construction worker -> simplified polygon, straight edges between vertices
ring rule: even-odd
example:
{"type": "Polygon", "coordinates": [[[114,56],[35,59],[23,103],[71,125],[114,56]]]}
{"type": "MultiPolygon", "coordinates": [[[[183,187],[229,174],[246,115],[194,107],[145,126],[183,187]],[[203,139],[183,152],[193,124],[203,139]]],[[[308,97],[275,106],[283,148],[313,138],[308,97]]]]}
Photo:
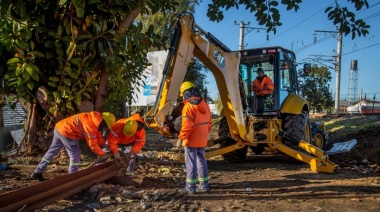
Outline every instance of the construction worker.
{"type": "Polygon", "coordinates": [[[178,193],[201,193],[209,191],[208,172],[207,162],[205,156],[205,147],[207,146],[208,134],[211,130],[212,122],[211,114],[209,106],[201,96],[199,89],[195,88],[194,84],[190,82],[183,82],[180,88],[180,95],[183,99],[184,106],[182,112],[182,126],[178,138],[177,147],[183,146],[185,154],[186,178],[186,184],[185,188],[179,189],[178,193]],[[196,187],[197,179],[198,175],[199,188],[196,187]]]}
{"type": "Polygon", "coordinates": [[[121,155],[125,160],[121,162],[125,164],[124,170],[126,176],[133,176],[135,169],[136,158],[136,154],[141,151],[145,144],[146,140],[146,133],[144,128],[144,124],[145,125],[139,112],[137,112],[128,118],[121,119],[115,122],[111,129],[111,131],[108,135],[107,139],[109,144],[113,146],[116,144],[121,155]]]}
{"type": "Polygon", "coordinates": [[[264,74],[264,72],[262,68],[258,68],[257,71],[258,76],[256,78],[252,83],[251,90],[254,91],[255,95],[254,107],[252,107],[257,109],[257,113],[262,113],[264,106],[265,99],[266,99],[268,95],[272,94],[274,89],[274,85],[272,81],[268,76],[264,74]]]}
{"type": "MultiPolygon", "coordinates": [[[[92,151],[100,157],[108,157],[101,148],[105,143],[105,141],[100,132],[107,128],[110,129],[116,120],[114,114],[107,112],[102,113],[95,111],[90,112],[86,112],[73,115],[60,121],[55,125],[52,143],[49,149],[45,154],[35,170],[31,176],[33,179],[42,181],[45,180],[42,175],[45,170],[54,157],[58,154],[63,147],[65,147],[70,158],[70,163],[68,171],[70,173],[77,172],[80,160],[80,156],[81,152],[79,144],[79,140],[85,140],[92,151]]],[[[113,153],[116,160],[120,160],[120,155],[115,147],[111,153],[113,153]]]]}

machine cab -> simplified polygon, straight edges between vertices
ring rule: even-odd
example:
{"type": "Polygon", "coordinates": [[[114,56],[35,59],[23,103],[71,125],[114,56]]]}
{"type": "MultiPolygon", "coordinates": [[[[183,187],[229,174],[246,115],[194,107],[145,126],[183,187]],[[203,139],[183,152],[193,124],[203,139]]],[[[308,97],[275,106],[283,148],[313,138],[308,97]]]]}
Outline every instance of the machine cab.
{"type": "Polygon", "coordinates": [[[274,116],[278,114],[282,104],[288,95],[292,93],[298,93],[298,84],[294,52],[281,47],[267,47],[265,48],[259,48],[240,50],[241,54],[240,69],[239,67],[243,88],[247,102],[247,109],[249,114],[260,115],[272,115],[274,116]],[[258,76],[257,69],[262,69],[264,74],[273,82],[273,91],[265,90],[264,95],[256,90],[252,90],[252,83],[258,76]]]}

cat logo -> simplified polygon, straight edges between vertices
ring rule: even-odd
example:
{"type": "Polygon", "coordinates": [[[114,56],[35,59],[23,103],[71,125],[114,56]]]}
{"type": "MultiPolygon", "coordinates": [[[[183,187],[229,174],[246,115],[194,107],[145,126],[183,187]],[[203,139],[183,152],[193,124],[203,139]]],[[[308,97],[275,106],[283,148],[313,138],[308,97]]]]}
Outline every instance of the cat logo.
{"type": "Polygon", "coordinates": [[[217,50],[215,49],[213,54],[213,58],[217,61],[218,66],[222,69],[224,69],[226,65],[225,59],[221,53],[217,50]]]}

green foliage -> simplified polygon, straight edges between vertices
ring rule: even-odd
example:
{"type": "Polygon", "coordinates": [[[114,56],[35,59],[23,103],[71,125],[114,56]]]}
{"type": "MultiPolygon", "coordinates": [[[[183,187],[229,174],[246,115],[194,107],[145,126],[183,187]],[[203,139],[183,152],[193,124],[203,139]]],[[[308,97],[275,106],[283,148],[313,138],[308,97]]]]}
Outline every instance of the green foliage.
{"type": "Polygon", "coordinates": [[[364,130],[371,131],[373,128],[372,132],[376,132],[380,124],[379,118],[376,116],[354,116],[352,117],[348,117],[336,118],[329,120],[323,119],[319,121],[325,121],[326,132],[327,132],[333,136],[328,138],[330,139],[328,140],[336,140],[341,142],[347,140],[342,140],[342,138],[348,137],[351,135],[356,135],[364,130]]]}
{"type": "MultiPolygon", "coordinates": [[[[170,43],[170,36],[172,33],[175,19],[175,15],[184,11],[188,11],[193,14],[195,6],[199,4],[199,0],[177,0],[178,5],[174,10],[170,10],[160,11],[154,14],[142,14],[136,18],[136,21],[142,23],[143,27],[143,31],[151,30],[151,32],[156,34],[160,36],[161,40],[166,41],[166,48],[168,48],[170,43]],[[151,27],[151,29],[147,28],[151,27]]],[[[163,50],[163,48],[159,49],[153,46],[148,51],[158,51],[163,50]]],[[[146,41],[149,42],[151,41],[146,41]]]]}
{"type": "MultiPolygon", "coordinates": [[[[325,11],[328,15],[329,20],[333,20],[334,25],[338,25],[339,29],[338,30],[346,35],[346,36],[351,33],[353,40],[357,35],[362,36],[360,35],[366,36],[364,35],[368,34],[368,29],[371,27],[365,23],[362,19],[356,20],[355,17],[355,13],[348,10],[347,7],[342,7],[341,8],[339,4],[336,4],[335,8],[331,7],[328,7],[325,11]]],[[[368,8],[368,4],[367,0],[351,0],[353,1],[351,2],[355,4],[356,11],[357,11],[361,10],[364,5],[368,8]]]]}
{"type": "Polygon", "coordinates": [[[95,101],[94,97],[97,91],[101,74],[106,71],[108,75],[107,103],[105,109],[119,111],[126,100],[131,101],[131,84],[141,78],[141,71],[147,66],[148,62],[145,58],[149,48],[165,49],[165,44],[160,35],[155,33],[152,26],[148,26],[146,31],[141,30],[146,26],[138,22],[129,27],[126,32],[119,31],[119,23],[137,6],[141,6],[143,14],[152,14],[162,11],[174,11],[178,4],[174,0],[136,1],[66,0],[39,1],[33,0],[3,0],[0,4],[0,67],[5,70],[4,79],[4,85],[13,93],[29,102],[36,102],[35,92],[40,85],[46,87],[51,98],[49,113],[57,112],[67,114],[73,113],[83,100],[95,101]]]}
{"type": "Polygon", "coordinates": [[[313,111],[313,113],[318,112],[322,112],[323,110],[327,110],[327,112],[331,112],[331,108],[333,107],[334,103],[331,92],[329,91],[329,87],[328,82],[332,80],[331,73],[326,67],[319,67],[314,65],[311,70],[309,74],[306,74],[301,71],[298,73],[299,79],[299,85],[302,96],[304,96],[308,102],[309,105],[313,111]]]}
{"type": "Polygon", "coordinates": [[[220,114],[222,112],[223,108],[223,106],[220,95],[215,99],[215,102],[214,102],[219,113],[220,114]]]}
{"type": "MultiPolygon", "coordinates": [[[[264,25],[269,31],[273,31],[276,35],[276,28],[282,25],[280,14],[278,9],[279,5],[279,1],[273,0],[257,0],[253,1],[249,0],[212,0],[212,4],[209,4],[207,15],[212,21],[221,21],[224,17],[222,9],[227,10],[231,8],[239,8],[239,6],[243,6],[247,10],[254,14],[259,25],[264,25]]],[[[335,7],[328,7],[325,12],[330,20],[333,20],[334,25],[338,27],[339,31],[347,35],[351,33],[353,40],[356,35],[363,36],[367,35],[370,27],[361,19],[355,20],[355,13],[348,10],[347,7],[341,7],[337,0],[335,7]]],[[[297,12],[303,0],[281,0],[282,5],[286,6],[287,10],[293,10],[297,12]]],[[[368,4],[367,0],[351,0],[347,2],[353,4],[357,12],[364,7],[368,8],[368,4]]]]}

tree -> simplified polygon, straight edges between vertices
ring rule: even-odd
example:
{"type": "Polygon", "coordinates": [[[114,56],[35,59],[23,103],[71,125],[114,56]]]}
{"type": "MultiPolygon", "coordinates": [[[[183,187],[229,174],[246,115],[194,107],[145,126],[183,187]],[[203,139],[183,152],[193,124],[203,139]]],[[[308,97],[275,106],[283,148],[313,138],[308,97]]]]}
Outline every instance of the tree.
{"type": "Polygon", "coordinates": [[[30,0],[2,0],[0,4],[0,68],[5,71],[2,87],[7,88],[9,93],[13,93],[17,98],[21,98],[28,113],[28,118],[25,123],[27,144],[30,153],[38,137],[43,137],[55,122],[66,116],[77,112],[83,104],[88,106],[85,110],[110,110],[120,116],[120,107],[127,101],[131,101],[131,84],[138,81],[141,77],[141,73],[148,63],[146,55],[149,47],[165,48],[165,43],[159,34],[155,34],[153,25],[149,26],[145,32],[141,23],[133,21],[138,14],[153,14],[159,11],[173,11],[178,4],[173,0],[149,1],[151,0],[131,1],[69,0],[52,1],[30,0]]]}
{"type": "Polygon", "coordinates": [[[206,77],[206,72],[209,70],[197,59],[193,61],[195,62],[190,63],[187,69],[187,70],[184,81],[189,81],[194,83],[198,89],[200,89],[203,95],[203,97],[205,97],[206,102],[212,102],[213,100],[208,96],[207,89],[206,84],[207,86],[206,77]]]}
{"type": "Polygon", "coordinates": [[[332,80],[331,73],[325,66],[319,67],[315,65],[310,69],[312,70],[308,74],[303,72],[304,71],[299,71],[299,84],[301,95],[305,97],[313,113],[318,112],[322,112],[323,110],[327,110],[327,112],[331,112],[331,108],[335,105],[332,97],[332,93],[329,91],[329,87],[328,83],[332,80]]]}
{"type": "MultiPolygon", "coordinates": [[[[280,13],[278,9],[279,5],[279,1],[273,0],[257,0],[253,1],[247,0],[212,0],[212,4],[209,4],[207,15],[212,21],[221,21],[224,17],[222,9],[239,8],[239,6],[245,7],[245,9],[250,11],[256,18],[259,25],[266,25],[268,32],[273,31],[275,35],[277,27],[282,26],[280,13]]],[[[339,32],[343,33],[346,35],[351,34],[353,40],[356,35],[363,36],[367,35],[370,27],[361,19],[356,20],[355,13],[350,11],[347,7],[341,7],[337,0],[335,0],[335,7],[328,7],[325,11],[327,14],[329,20],[332,20],[337,27],[339,32]]],[[[286,6],[287,10],[293,10],[297,12],[303,0],[281,0],[282,5],[286,6]]],[[[368,4],[367,0],[350,0],[348,2],[354,5],[356,12],[361,10],[364,6],[368,9],[368,4]]]]}
{"type": "MultiPolygon", "coordinates": [[[[149,26],[154,25],[154,33],[159,34],[163,39],[166,43],[166,47],[168,48],[170,44],[170,35],[172,34],[174,25],[176,20],[175,15],[184,11],[187,11],[191,13],[194,13],[195,6],[199,4],[199,0],[178,0],[178,5],[175,10],[169,11],[159,11],[154,14],[142,14],[136,18],[136,22],[141,22],[144,27],[143,30],[146,30],[149,26]]],[[[153,51],[162,50],[164,49],[157,49],[153,47],[148,50],[153,51]]]]}

